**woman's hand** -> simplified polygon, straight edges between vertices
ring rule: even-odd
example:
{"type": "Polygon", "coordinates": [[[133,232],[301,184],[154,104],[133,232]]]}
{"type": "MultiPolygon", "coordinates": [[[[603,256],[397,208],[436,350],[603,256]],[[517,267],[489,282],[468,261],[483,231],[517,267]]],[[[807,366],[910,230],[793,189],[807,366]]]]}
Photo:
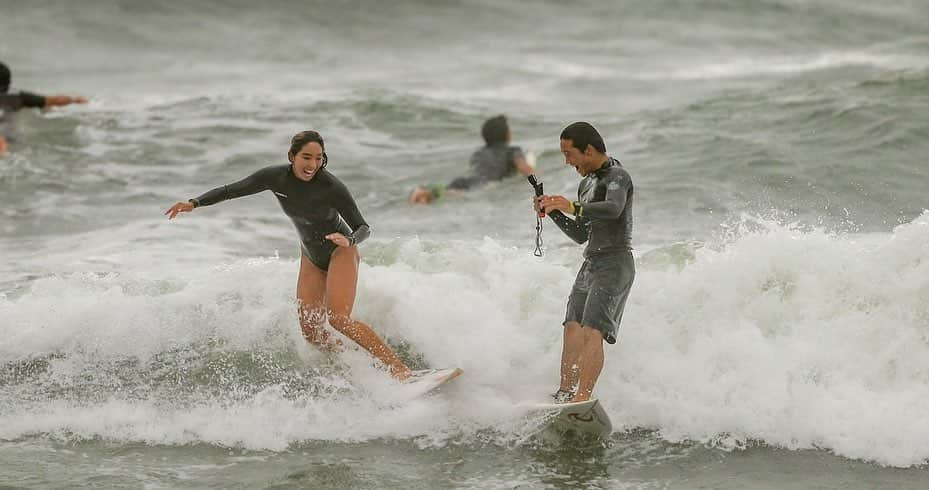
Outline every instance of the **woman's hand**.
{"type": "Polygon", "coordinates": [[[338,246],[343,247],[348,247],[352,246],[352,245],[347,237],[340,233],[333,233],[325,236],[325,238],[329,240],[338,246]]]}
{"type": "Polygon", "coordinates": [[[178,202],[175,204],[164,213],[166,215],[171,219],[175,218],[179,213],[184,212],[191,212],[195,207],[193,203],[187,202],[178,202]]]}

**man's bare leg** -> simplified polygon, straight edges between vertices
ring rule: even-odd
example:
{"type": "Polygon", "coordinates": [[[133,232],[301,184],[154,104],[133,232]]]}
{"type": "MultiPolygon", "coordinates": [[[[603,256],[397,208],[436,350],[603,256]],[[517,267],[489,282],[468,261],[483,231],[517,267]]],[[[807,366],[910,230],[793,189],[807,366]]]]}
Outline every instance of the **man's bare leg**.
{"type": "Polygon", "coordinates": [[[563,352],[561,364],[560,389],[567,392],[574,393],[577,387],[580,373],[580,357],[582,352],[583,342],[583,334],[581,324],[572,321],[564,324],[563,352]]]}
{"type": "Polygon", "coordinates": [[[580,372],[577,392],[571,402],[586,401],[590,399],[595,385],[602,370],[604,362],[603,340],[602,333],[597,329],[590,327],[582,327],[582,333],[583,345],[581,349],[580,360],[580,372]]]}

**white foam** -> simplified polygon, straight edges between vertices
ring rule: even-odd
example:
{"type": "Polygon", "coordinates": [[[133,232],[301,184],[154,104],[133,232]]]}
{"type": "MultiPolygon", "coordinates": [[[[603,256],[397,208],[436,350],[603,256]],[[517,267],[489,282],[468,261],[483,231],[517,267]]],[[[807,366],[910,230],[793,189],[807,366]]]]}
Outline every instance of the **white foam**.
{"type": "Polygon", "coordinates": [[[738,446],[751,438],[790,448],[826,447],[841,455],[904,466],[918,463],[929,456],[928,425],[922,416],[929,393],[929,322],[927,273],[929,218],[924,214],[915,222],[897,227],[892,233],[861,236],[838,236],[771,225],[767,230],[744,235],[720,250],[699,250],[693,263],[680,270],[652,271],[638,276],[619,350],[611,356],[607,370],[617,374],[600,387],[613,396],[603,396],[608,409],[620,413],[619,423],[657,427],[670,440],[727,441],[738,446]]]}
{"type": "MultiPolygon", "coordinates": [[[[773,224],[737,233],[725,244],[698,246],[686,262],[658,260],[659,253],[640,254],[638,274],[617,346],[608,347],[606,368],[596,391],[618,428],[651,427],[669,441],[694,440],[737,449],[753,439],[788,448],[825,448],[845,456],[905,467],[929,459],[929,424],[924,418],[929,398],[929,247],[929,213],[888,233],[842,235],[773,224]]],[[[423,446],[441,446],[450,440],[491,438],[498,444],[519,444],[532,424],[513,410],[517,402],[552,390],[557,380],[564,301],[580,259],[580,249],[557,249],[543,260],[491,240],[439,243],[414,238],[366,243],[369,249],[392,251],[397,260],[362,266],[355,314],[393,342],[402,338],[433,367],[461,366],[466,373],[449,385],[443,396],[387,408],[375,394],[391,383],[361,352],[348,352],[339,359],[340,369],[321,372],[317,381],[332,388],[316,396],[287,393],[285,380],[265,386],[255,395],[136,399],[116,391],[38,401],[8,393],[0,414],[0,438],[11,439],[32,434],[107,438],[165,444],[206,443],[278,450],[305,440],[354,441],[395,437],[415,440],[423,446]]],[[[5,364],[53,354],[48,376],[80,385],[82,372],[109,357],[145,360],[169,350],[186,348],[240,351],[300,352],[309,367],[326,361],[304,344],[297,329],[292,297],[297,263],[277,257],[193,264],[186,271],[132,258],[129,251],[119,257],[133,268],[104,274],[65,273],[32,282],[27,291],[0,299],[0,358],[5,364]]]]}

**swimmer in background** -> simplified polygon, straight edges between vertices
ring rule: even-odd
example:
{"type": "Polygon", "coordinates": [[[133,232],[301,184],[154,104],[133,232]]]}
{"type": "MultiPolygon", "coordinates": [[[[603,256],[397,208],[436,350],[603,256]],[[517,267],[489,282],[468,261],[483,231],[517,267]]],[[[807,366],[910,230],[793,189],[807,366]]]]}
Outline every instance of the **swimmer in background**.
{"type": "Polygon", "coordinates": [[[499,115],[484,122],[481,132],[486,145],[474,152],[470,159],[470,171],[467,175],[456,178],[446,185],[440,184],[416,187],[408,197],[411,204],[428,204],[448,194],[459,193],[493,181],[497,181],[516,174],[527,176],[535,173],[534,169],[529,163],[521,147],[510,145],[511,133],[505,116],[499,115]]]}
{"type": "Polygon", "coordinates": [[[56,95],[45,96],[23,91],[8,94],[12,78],[10,68],[0,61],[0,156],[5,155],[9,149],[9,144],[12,139],[14,114],[23,108],[38,108],[43,109],[74,104],[82,104],[87,102],[86,98],[78,96],[56,95]]]}

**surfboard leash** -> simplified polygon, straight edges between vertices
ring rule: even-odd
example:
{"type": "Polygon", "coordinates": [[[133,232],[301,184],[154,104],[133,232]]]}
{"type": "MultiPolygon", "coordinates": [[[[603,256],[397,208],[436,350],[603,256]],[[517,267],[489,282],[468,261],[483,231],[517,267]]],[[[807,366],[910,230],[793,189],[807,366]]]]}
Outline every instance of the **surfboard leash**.
{"type": "MultiPolygon", "coordinates": [[[[542,257],[543,255],[542,224],[544,215],[541,213],[536,213],[537,222],[536,225],[536,248],[533,254],[537,257],[542,257]]],[[[533,187],[535,191],[535,196],[539,197],[543,195],[543,186],[542,182],[538,181],[535,176],[530,174],[526,178],[533,187]]]]}
{"type": "Polygon", "coordinates": [[[542,235],[542,223],[543,219],[537,216],[536,233],[536,248],[534,252],[534,256],[541,257],[543,256],[543,252],[542,248],[543,244],[542,235]]]}

